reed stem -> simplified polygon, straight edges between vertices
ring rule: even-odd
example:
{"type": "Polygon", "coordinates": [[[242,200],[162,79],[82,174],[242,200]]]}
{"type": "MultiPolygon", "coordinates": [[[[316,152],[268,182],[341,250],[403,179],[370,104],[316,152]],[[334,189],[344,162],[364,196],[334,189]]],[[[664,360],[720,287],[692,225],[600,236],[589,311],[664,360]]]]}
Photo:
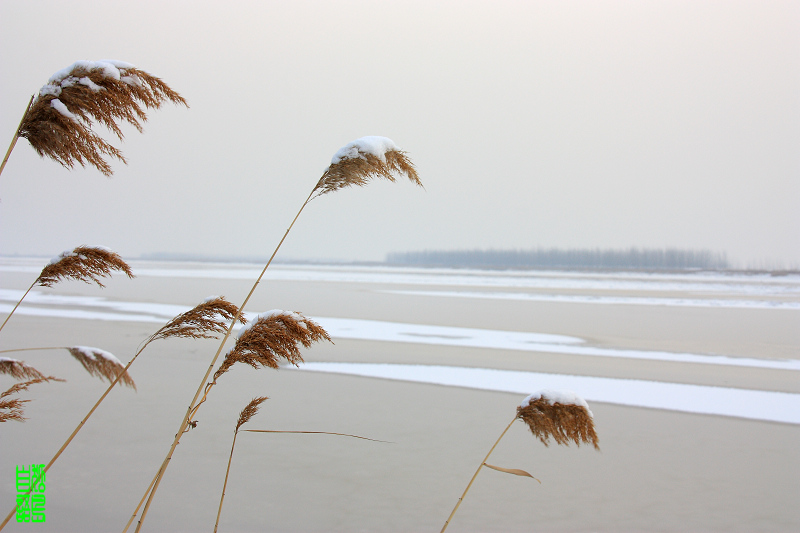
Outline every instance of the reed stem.
{"type": "Polygon", "coordinates": [[[508,425],[497,440],[481,463],[462,494],[440,532],[441,533],[445,531],[464,498],[471,487],[478,474],[496,447],[515,421],[517,420],[516,416],[508,425]]]}
{"type": "MultiPolygon", "coordinates": [[[[192,414],[196,412],[195,405],[221,353],[224,346],[231,334],[236,322],[244,311],[245,307],[289,233],[295,223],[306,206],[312,198],[314,191],[313,189],[294,218],[246,297],[237,314],[232,321],[194,396],[181,423],[166,457],[159,471],[156,476],[156,480],[152,488],[148,488],[149,494],[135,531],[139,532],[146,516],[155,494],[181,437],[187,430],[192,414]]],[[[207,388],[201,403],[205,400],[210,388],[207,388]]]]}
{"type": "Polygon", "coordinates": [[[19,137],[20,130],[22,125],[36,95],[32,95],[26,108],[26,110],[21,119],[17,129],[16,130],[14,136],[1,164],[0,165],[0,174],[1,174],[14,148],[19,137]]]}
{"type": "Polygon", "coordinates": [[[223,486],[218,513],[215,524],[214,529],[214,533],[218,532],[217,531],[226,488],[233,454],[237,435],[238,435],[238,428],[234,433],[234,435],[230,455],[226,471],[226,474],[223,486]]]}
{"type": "Polygon", "coordinates": [[[32,290],[38,280],[38,277],[26,291],[5,319],[0,327],[1,332],[10,318],[30,291],[32,290]]]}

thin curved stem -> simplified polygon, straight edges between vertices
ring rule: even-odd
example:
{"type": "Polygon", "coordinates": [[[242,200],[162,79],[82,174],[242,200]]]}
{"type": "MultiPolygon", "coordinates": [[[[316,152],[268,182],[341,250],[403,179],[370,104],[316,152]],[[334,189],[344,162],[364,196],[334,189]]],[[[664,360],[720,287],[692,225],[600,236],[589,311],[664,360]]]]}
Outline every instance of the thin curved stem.
{"type": "MultiPolygon", "coordinates": [[[[224,346],[231,334],[236,322],[244,311],[245,307],[292,228],[302,212],[311,199],[314,191],[312,190],[291,223],[249,292],[239,309],[239,313],[234,318],[231,323],[194,396],[181,423],[168,453],[156,477],[156,482],[149,491],[149,495],[136,529],[136,533],[140,530],[156,492],[182,435],[187,430],[192,414],[196,412],[195,405],[221,353],[224,346]]],[[[208,389],[202,400],[207,397],[208,389]]]]}
{"type": "Polygon", "coordinates": [[[0,174],[1,174],[14,148],[19,137],[20,130],[22,125],[36,95],[32,95],[16,131],[9,147],[0,166],[0,174]]]}
{"type": "Polygon", "coordinates": [[[214,528],[214,533],[218,532],[217,531],[222,507],[229,475],[230,468],[236,440],[239,430],[235,431],[228,463],[224,482],[217,516],[214,528]]]}
{"type": "Polygon", "coordinates": [[[25,292],[23,295],[0,326],[0,332],[4,328],[6,324],[24,299],[33,288],[36,283],[36,279],[31,285],[25,292]]]}
{"type": "Polygon", "coordinates": [[[508,425],[497,440],[481,463],[462,494],[440,532],[441,533],[445,531],[464,498],[471,487],[478,474],[500,441],[510,428],[513,423],[517,420],[516,416],[508,425]]]}

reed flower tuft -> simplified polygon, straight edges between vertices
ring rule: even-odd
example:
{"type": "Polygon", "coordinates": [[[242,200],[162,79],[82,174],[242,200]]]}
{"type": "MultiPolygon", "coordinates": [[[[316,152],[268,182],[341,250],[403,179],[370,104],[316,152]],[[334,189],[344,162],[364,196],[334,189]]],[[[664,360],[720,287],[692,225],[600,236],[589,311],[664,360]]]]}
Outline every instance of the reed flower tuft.
{"type": "Polygon", "coordinates": [[[83,281],[87,283],[95,282],[99,287],[104,287],[99,278],[109,276],[113,270],[124,272],[130,279],[134,276],[128,264],[116,253],[106,248],[97,246],[93,247],[82,245],[71,251],[65,251],[50,260],[49,264],[45,266],[35,283],[41,286],[50,287],[55,283],[65,278],[83,281]]]}
{"type": "Polygon", "coordinates": [[[43,374],[33,367],[28,365],[23,361],[11,358],[0,357],[0,374],[5,374],[10,375],[16,379],[47,379],[43,374]]]}
{"type": "Polygon", "coordinates": [[[73,357],[75,357],[91,375],[107,379],[111,384],[119,377],[120,386],[123,384],[135,389],[135,384],[133,380],[127,372],[125,366],[111,353],[97,348],[82,346],[74,346],[67,349],[73,357]]]}
{"type": "Polygon", "coordinates": [[[325,340],[331,341],[330,336],[323,328],[300,313],[280,310],[274,310],[260,315],[241,329],[234,347],[226,356],[221,366],[214,375],[214,382],[236,363],[241,362],[256,368],[263,366],[277,369],[279,365],[278,360],[282,358],[296,366],[303,361],[298,345],[308,348],[314,342],[325,340]]]}
{"type": "Polygon", "coordinates": [[[241,426],[248,422],[254,415],[258,412],[260,404],[267,400],[269,397],[255,397],[240,413],[235,429],[237,433],[241,426]]]}
{"type": "Polygon", "coordinates": [[[527,397],[517,408],[517,417],[527,424],[530,430],[544,445],[548,447],[550,436],[560,445],[568,445],[572,442],[579,446],[583,443],[592,444],[595,449],[599,449],[598,440],[593,421],[593,416],[585,400],[572,393],[543,390],[527,397]]]}
{"type": "Polygon", "coordinates": [[[217,334],[224,334],[228,328],[226,322],[236,319],[243,324],[247,321],[240,315],[239,308],[221,296],[214,296],[208,298],[203,302],[192,309],[175,317],[149,338],[148,343],[157,339],[164,339],[172,337],[193,338],[217,338],[217,334]]]}
{"type": "Polygon", "coordinates": [[[44,382],[55,381],[64,381],[57,378],[43,376],[39,378],[35,378],[25,382],[16,383],[8,389],[0,394],[0,422],[4,422],[12,420],[23,422],[25,419],[23,413],[22,404],[31,400],[22,400],[18,398],[7,398],[12,395],[27,390],[30,385],[44,382]]]}
{"type": "Polygon", "coordinates": [[[384,178],[392,182],[396,181],[394,177],[404,175],[417,185],[422,186],[413,164],[406,154],[397,147],[393,141],[385,137],[373,136],[367,136],[353,141],[340,149],[333,157],[330,165],[323,174],[314,189],[314,196],[320,196],[350,186],[365,186],[372,178],[384,178]]]}
{"type": "Polygon", "coordinates": [[[120,151],[93,132],[91,126],[92,120],[106,127],[121,140],[124,136],[118,122],[124,121],[132,125],[140,132],[147,117],[144,109],[157,108],[167,101],[189,107],[185,100],[160,79],[128,63],[117,61],[80,61],[55,73],[40,90],[29,107],[19,128],[18,135],[27,139],[40,156],[47,156],[71,169],[77,161],[81,166],[91,165],[109,177],[113,172],[106,156],[126,162],[120,151]]]}

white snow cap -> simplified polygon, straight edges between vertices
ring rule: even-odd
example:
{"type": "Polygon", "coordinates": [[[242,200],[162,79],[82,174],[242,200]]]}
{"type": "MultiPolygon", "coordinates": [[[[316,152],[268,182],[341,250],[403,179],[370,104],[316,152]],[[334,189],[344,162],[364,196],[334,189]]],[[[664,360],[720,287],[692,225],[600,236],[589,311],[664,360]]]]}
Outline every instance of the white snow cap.
{"type": "Polygon", "coordinates": [[[377,136],[366,136],[351,142],[338,150],[331,159],[331,164],[336,164],[345,159],[354,159],[359,158],[366,159],[365,155],[372,155],[379,158],[384,163],[386,151],[400,150],[392,140],[385,137],[377,136]]]}
{"type": "Polygon", "coordinates": [[[300,314],[295,312],[278,309],[274,309],[269,311],[261,313],[256,316],[246,324],[242,326],[237,335],[237,338],[241,338],[243,334],[247,331],[260,319],[267,319],[276,316],[283,315],[287,315],[297,321],[301,327],[306,328],[305,321],[307,319],[300,314]]]}
{"type": "MultiPolygon", "coordinates": [[[[70,74],[77,68],[81,68],[88,71],[93,70],[101,70],[104,77],[113,78],[117,80],[121,80],[130,85],[138,85],[141,81],[135,76],[125,76],[123,80],[123,71],[135,67],[132,64],[115,60],[90,61],[82,60],[76,62],[69,66],[56,72],[49,78],[48,83],[41,88],[39,92],[40,96],[52,95],[59,96],[63,87],[69,87],[79,83],[87,86],[96,92],[103,89],[94,83],[86,77],[78,78],[70,74]]],[[[54,107],[64,114],[62,110],[54,107]]]]}
{"type": "Polygon", "coordinates": [[[76,122],[79,122],[79,118],[69,110],[63,102],[57,98],[52,99],[49,104],[57,111],[62,115],[76,122]]]}
{"type": "Polygon", "coordinates": [[[21,360],[5,357],[0,357],[0,363],[8,363],[6,362],[15,363],[22,363],[22,361],[21,360]]]}
{"type": "Polygon", "coordinates": [[[563,405],[575,405],[584,407],[593,419],[593,415],[586,401],[575,393],[571,391],[556,391],[544,389],[530,395],[523,400],[520,405],[522,407],[527,407],[531,402],[541,398],[545,400],[550,404],[559,403],[563,405]]]}
{"type": "Polygon", "coordinates": [[[120,366],[125,366],[112,354],[104,350],[98,348],[83,346],[73,346],[72,348],[78,351],[89,359],[93,360],[97,360],[98,355],[101,358],[120,366]]]}

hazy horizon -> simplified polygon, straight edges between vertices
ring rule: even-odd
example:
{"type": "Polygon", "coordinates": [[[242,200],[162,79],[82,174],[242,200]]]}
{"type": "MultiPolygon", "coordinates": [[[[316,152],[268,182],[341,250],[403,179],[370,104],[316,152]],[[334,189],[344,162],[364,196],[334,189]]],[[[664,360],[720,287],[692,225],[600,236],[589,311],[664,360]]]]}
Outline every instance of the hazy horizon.
{"type": "Polygon", "coordinates": [[[112,162],[115,173],[109,180],[93,169],[67,170],[49,159],[40,159],[24,138],[18,142],[0,179],[0,254],[49,256],[81,244],[108,246],[127,258],[162,253],[226,257],[268,257],[334,153],[347,142],[366,135],[389,136],[416,164],[425,191],[408,183],[375,182],[362,189],[343,190],[314,200],[302,214],[278,257],[299,260],[382,261],[389,253],[422,250],[507,249],[691,249],[724,253],[734,266],[745,268],[799,268],[800,255],[800,6],[797,2],[621,1],[575,2],[257,2],[149,1],[118,3],[5,0],[0,5],[0,88],[0,137],[10,141],[28,99],[55,72],[83,58],[124,60],[162,79],[186,98],[191,109],[169,106],[150,111],[143,135],[126,126],[124,143],[110,138],[130,163],[112,162]]]}

